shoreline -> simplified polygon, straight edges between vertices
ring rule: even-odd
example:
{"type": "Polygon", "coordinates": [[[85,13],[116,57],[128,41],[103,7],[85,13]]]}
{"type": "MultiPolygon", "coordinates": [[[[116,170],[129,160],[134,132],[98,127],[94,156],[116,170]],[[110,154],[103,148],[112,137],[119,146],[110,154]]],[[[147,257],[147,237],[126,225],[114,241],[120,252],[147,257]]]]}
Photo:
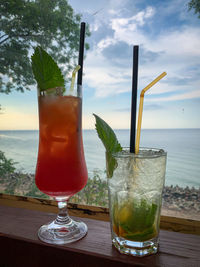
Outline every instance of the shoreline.
{"type": "MultiPolygon", "coordinates": [[[[188,187],[188,186],[184,188],[177,185],[176,186],[170,185],[172,186],[165,186],[163,192],[162,214],[168,216],[175,216],[195,219],[200,220],[200,188],[188,187]]],[[[0,193],[19,195],[34,197],[44,198],[48,198],[48,196],[39,191],[36,186],[34,180],[34,174],[23,173],[19,172],[15,172],[6,175],[4,178],[0,177],[0,193]]],[[[93,178],[89,178],[87,185],[84,189],[71,198],[70,202],[76,203],[77,202],[82,204],[91,205],[101,206],[106,207],[108,206],[108,197],[107,180],[100,180],[100,176],[98,173],[94,173],[93,178]]]]}
{"type": "Polygon", "coordinates": [[[170,185],[172,186],[165,186],[163,192],[162,214],[166,216],[180,217],[193,219],[196,220],[200,220],[200,186],[199,189],[192,187],[188,187],[188,186],[184,188],[177,185],[175,186],[170,185]]]}

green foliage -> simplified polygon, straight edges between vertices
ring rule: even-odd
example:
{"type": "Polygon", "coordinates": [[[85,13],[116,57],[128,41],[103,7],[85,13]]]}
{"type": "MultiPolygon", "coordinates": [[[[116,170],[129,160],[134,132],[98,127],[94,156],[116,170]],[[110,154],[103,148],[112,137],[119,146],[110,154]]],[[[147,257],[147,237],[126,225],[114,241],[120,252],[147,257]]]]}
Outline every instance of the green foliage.
{"type": "Polygon", "coordinates": [[[117,166],[117,162],[115,158],[113,157],[112,153],[108,152],[106,152],[106,168],[107,178],[112,178],[113,174],[113,172],[117,166]]]}
{"type": "Polygon", "coordinates": [[[196,15],[197,14],[198,14],[198,18],[200,18],[200,0],[192,0],[188,3],[189,9],[189,10],[194,9],[196,15]]]}
{"type": "Polygon", "coordinates": [[[51,88],[60,87],[64,87],[64,79],[62,74],[61,71],[56,63],[48,53],[44,51],[40,46],[36,47],[35,51],[31,58],[32,62],[32,68],[34,76],[41,91],[47,90],[47,89],[51,88]]]}
{"type": "MultiPolygon", "coordinates": [[[[6,177],[2,180],[0,176],[0,192],[15,195],[20,195],[24,196],[35,197],[45,199],[50,199],[50,197],[43,193],[36,187],[34,174],[28,174],[20,172],[11,172],[7,173],[6,177]],[[7,188],[3,190],[1,188],[7,188]]],[[[75,203],[100,206],[104,207],[108,207],[108,193],[107,182],[101,179],[101,174],[99,171],[95,171],[91,178],[89,178],[87,184],[83,190],[73,196],[70,200],[70,202],[75,203]]]]}
{"type": "Polygon", "coordinates": [[[15,167],[14,166],[16,163],[11,159],[7,159],[4,152],[0,151],[0,178],[2,179],[9,173],[13,173],[15,171],[15,167]]]}
{"type": "Polygon", "coordinates": [[[122,148],[119,142],[118,141],[116,136],[114,132],[108,124],[102,119],[98,116],[94,114],[93,114],[96,120],[96,125],[95,123],[97,133],[103,144],[106,150],[106,152],[110,152],[113,153],[118,152],[122,150],[122,148]]]}
{"type": "MultiPolygon", "coordinates": [[[[15,89],[22,92],[26,89],[30,89],[31,85],[36,84],[33,78],[29,56],[32,51],[32,49],[38,45],[46,49],[58,64],[63,64],[63,74],[66,75],[71,72],[71,71],[78,62],[77,56],[79,47],[79,38],[81,15],[79,14],[75,14],[72,8],[66,0],[9,0],[0,2],[0,17],[1,21],[0,28],[0,92],[9,93],[15,89]]],[[[90,35],[88,27],[86,28],[86,36],[90,35]]],[[[86,49],[90,48],[86,42],[86,49]]]]}
{"type": "Polygon", "coordinates": [[[117,163],[115,159],[112,155],[112,153],[115,153],[123,150],[119,142],[118,141],[116,136],[114,132],[110,126],[102,119],[98,116],[94,114],[96,121],[96,125],[95,123],[97,133],[103,144],[106,150],[106,165],[107,177],[110,178],[113,176],[113,172],[117,165],[117,163]]]}
{"type": "Polygon", "coordinates": [[[74,203],[78,203],[82,204],[99,206],[104,207],[108,207],[108,190],[107,183],[106,181],[101,179],[100,176],[101,175],[97,172],[94,172],[94,173],[93,177],[88,179],[87,186],[86,184],[85,188],[75,195],[70,199],[70,202],[74,203]]]}
{"type": "Polygon", "coordinates": [[[30,188],[29,190],[25,195],[25,196],[36,197],[45,199],[49,199],[49,197],[38,189],[35,183],[33,182],[34,183],[30,184],[30,188]]]}

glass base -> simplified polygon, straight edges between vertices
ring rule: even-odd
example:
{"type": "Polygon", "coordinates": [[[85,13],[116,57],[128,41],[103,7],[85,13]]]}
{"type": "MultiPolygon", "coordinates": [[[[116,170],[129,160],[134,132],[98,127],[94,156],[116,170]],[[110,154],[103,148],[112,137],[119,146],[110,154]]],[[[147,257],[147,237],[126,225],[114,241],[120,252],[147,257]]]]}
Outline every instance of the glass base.
{"type": "Polygon", "coordinates": [[[43,241],[44,242],[52,244],[60,244],[60,245],[69,243],[74,242],[84,237],[87,233],[88,229],[86,224],[82,222],[75,221],[68,217],[69,220],[65,223],[59,224],[55,219],[54,221],[40,227],[38,234],[39,239],[43,241]]]}
{"type": "Polygon", "coordinates": [[[158,249],[158,239],[156,238],[154,238],[150,240],[142,242],[138,242],[127,240],[123,238],[115,236],[112,240],[113,245],[117,248],[120,253],[134,256],[141,257],[157,253],[158,249]]]}

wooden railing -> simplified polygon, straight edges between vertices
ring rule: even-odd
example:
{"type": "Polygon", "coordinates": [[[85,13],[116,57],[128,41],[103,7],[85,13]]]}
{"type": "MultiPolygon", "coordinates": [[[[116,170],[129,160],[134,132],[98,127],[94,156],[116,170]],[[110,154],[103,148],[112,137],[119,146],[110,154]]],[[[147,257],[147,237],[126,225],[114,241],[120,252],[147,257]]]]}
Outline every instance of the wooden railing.
{"type": "MultiPolygon", "coordinates": [[[[42,267],[49,266],[58,267],[62,266],[72,267],[76,266],[85,267],[114,267],[138,266],[155,267],[172,267],[196,267],[200,266],[200,236],[167,231],[163,230],[160,231],[160,243],[159,252],[155,255],[148,256],[143,258],[137,258],[120,254],[112,245],[111,241],[110,226],[109,222],[85,218],[75,218],[80,219],[86,223],[88,227],[88,234],[82,239],[74,243],[63,245],[54,245],[46,244],[40,241],[37,236],[37,232],[40,226],[45,223],[51,221],[55,218],[55,214],[36,210],[25,209],[0,205],[0,267],[42,267]]],[[[81,215],[94,216],[104,211],[99,208],[89,211],[89,207],[82,209],[79,205],[70,207],[71,212],[78,207],[77,212],[81,211],[81,215]]],[[[36,205],[40,206],[36,200],[30,201],[28,202],[32,202],[36,205]]],[[[49,205],[44,203],[41,205],[46,207],[49,205]]],[[[23,203],[23,199],[16,201],[23,203]]],[[[5,194],[3,199],[5,204],[5,194]]]]}
{"type": "MultiPolygon", "coordinates": [[[[51,200],[34,198],[21,196],[17,196],[5,194],[0,194],[0,205],[29,209],[30,210],[36,210],[40,211],[53,213],[57,213],[57,205],[56,201],[51,200]]],[[[191,234],[195,234],[200,235],[200,222],[192,219],[179,218],[170,216],[161,215],[160,228],[164,230],[172,231],[191,234]]],[[[108,208],[93,206],[83,205],[79,204],[69,203],[68,206],[69,215],[74,216],[89,218],[97,220],[109,221],[109,212],[108,208]]]]}

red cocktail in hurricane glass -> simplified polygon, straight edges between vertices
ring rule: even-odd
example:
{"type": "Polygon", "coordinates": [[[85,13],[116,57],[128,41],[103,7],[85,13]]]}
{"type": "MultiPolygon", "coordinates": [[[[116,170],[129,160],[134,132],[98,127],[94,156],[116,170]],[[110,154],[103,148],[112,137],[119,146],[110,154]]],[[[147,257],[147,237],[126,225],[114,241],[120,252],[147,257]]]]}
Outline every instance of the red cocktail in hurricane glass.
{"type": "Polygon", "coordinates": [[[48,195],[55,198],[58,204],[59,210],[58,216],[54,221],[42,226],[39,230],[38,234],[40,239],[45,242],[59,244],[69,243],[77,240],[83,237],[87,232],[87,226],[82,222],[77,222],[71,219],[67,213],[67,202],[69,198],[81,190],[86,185],[88,177],[84,154],[82,138],[82,128],[81,124],[82,110],[81,87],[79,84],[76,92],[74,89],[73,93],[62,88],[55,88],[50,91],[38,91],[39,121],[39,145],[38,156],[35,179],[37,187],[43,192],[48,195]]]}

